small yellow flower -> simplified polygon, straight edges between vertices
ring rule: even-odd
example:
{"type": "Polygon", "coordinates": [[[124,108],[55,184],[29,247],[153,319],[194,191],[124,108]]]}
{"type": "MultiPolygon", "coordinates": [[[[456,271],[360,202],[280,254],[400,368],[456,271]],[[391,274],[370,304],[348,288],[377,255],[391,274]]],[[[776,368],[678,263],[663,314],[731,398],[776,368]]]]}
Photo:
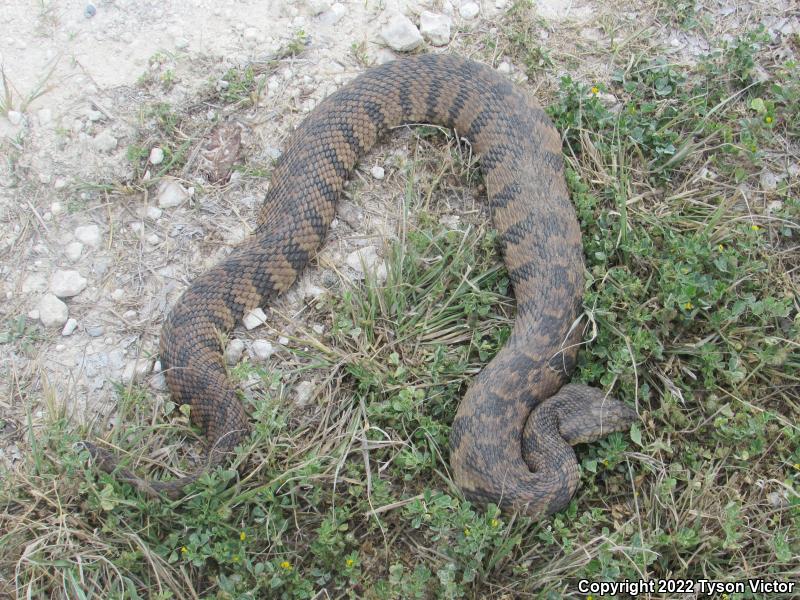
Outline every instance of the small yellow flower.
{"type": "Polygon", "coordinates": [[[694,307],[693,306],[692,302],[686,302],[684,306],[684,307],[686,310],[690,310],[694,307]]]}
{"type": "Polygon", "coordinates": [[[720,251],[724,251],[724,246],[723,244],[719,244],[718,246],[718,250],[720,251]]]}
{"type": "Polygon", "coordinates": [[[794,467],[796,470],[800,470],[800,463],[796,463],[795,462],[794,467]]]}
{"type": "Polygon", "coordinates": [[[597,95],[598,95],[600,90],[599,89],[597,86],[593,86],[591,89],[591,93],[596,96],[597,95]]]}
{"type": "Polygon", "coordinates": [[[292,566],[290,562],[288,561],[282,561],[279,566],[284,570],[286,571],[290,571],[292,570],[292,566]]]}
{"type": "Polygon", "coordinates": [[[750,226],[751,230],[756,231],[760,230],[760,226],[754,224],[750,226]]]}
{"type": "Polygon", "coordinates": [[[766,115],[764,118],[764,122],[767,124],[771,124],[773,121],[773,117],[769,115],[766,115]]]}
{"type": "Polygon", "coordinates": [[[499,526],[499,521],[496,519],[492,519],[490,522],[491,527],[495,528],[499,526]]]}
{"type": "Polygon", "coordinates": [[[186,546],[182,546],[180,550],[182,554],[186,554],[188,551],[187,547],[186,546]]]}
{"type": "Polygon", "coordinates": [[[469,528],[465,528],[464,531],[464,535],[466,536],[470,536],[471,532],[469,528]]]}
{"type": "Polygon", "coordinates": [[[241,533],[240,531],[239,538],[241,542],[245,541],[247,536],[246,535],[246,534],[243,530],[241,533]]]}
{"type": "Polygon", "coordinates": [[[241,560],[240,559],[239,555],[233,555],[232,558],[232,562],[237,563],[241,560]]]}
{"type": "Polygon", "coordinates": [[[355,563],[354,559],[350,558],[347,558],[345,562],[347,568],[348,568],[352,567],[355,563]]]}
{"type": "MultiPolygon", "coordinates": [[[[608,459],[603,459],[602,463],[603,461],[604,466],[608,467],[609,465],[610,464],[608,459]]],[[[690,304],[689,302],[688,304],[690,304]]]]}

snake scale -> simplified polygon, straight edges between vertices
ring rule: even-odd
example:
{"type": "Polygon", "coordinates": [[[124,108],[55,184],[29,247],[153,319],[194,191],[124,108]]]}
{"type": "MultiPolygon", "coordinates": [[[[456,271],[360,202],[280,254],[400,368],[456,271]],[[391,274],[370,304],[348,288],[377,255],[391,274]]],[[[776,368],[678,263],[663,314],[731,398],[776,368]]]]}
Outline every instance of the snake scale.
{"type": "MultiPolygon", "coordinates": [[[[202,431],[209,445],[209,465],[219,464],[249,435],[248,419],[227,376],[219,334],[230,332],[247,311],[288,289],[323,242],[339,196],[358,160],[388,129],[408,122],[431,123],[453,128],[468,139],[479,156],[493,219],[517,303],[517,313],[509,341],[471,383],[452,423],[450,460],[453,478],[466,497],[480,504],[491,502],[538,517],[560,510],[570,499],[578,485],[579,469],[572,446],[628,427],[638,416],[630,407],[590,387],[564,383],[573,368],[580,339],[577,323],[583,291],[583,265],[580,229],[565,184],[560,137],[543,110],[506,79],[484,65],[456,56],[427,54],[396,61],[370,69],[321,102],[292,135],[276,167],[254,233],[219,264],[193,281],[167,316],[160,339],[160,354],[168,386],[176,402],[190,404],[192,420],[202,431]]],[[[119,466],[115,455],[89,442],[85,443],[99,467],[149,493],[178,498],[198,474],[163,482],[150,482],[119,466]]]]}

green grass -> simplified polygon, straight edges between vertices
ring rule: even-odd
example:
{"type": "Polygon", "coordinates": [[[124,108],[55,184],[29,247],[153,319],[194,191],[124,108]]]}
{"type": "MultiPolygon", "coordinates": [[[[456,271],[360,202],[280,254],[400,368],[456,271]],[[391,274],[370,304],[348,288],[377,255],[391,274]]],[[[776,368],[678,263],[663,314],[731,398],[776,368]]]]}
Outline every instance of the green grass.
{"type": "MultiPolygon", "coordinates": [[[[579,597],[577,580],[704,579],[731,581],[760,577],[797,581],[800,532],[800,324],[797,275],[800,210],[797,175],[787,176],[767,191],[760,186],[764,169],[781,174],[798,140],[800,73],[793,62],[778,62],[763,31],[746,32],[691,67],[673,65],[664,56],[619,56],[607,82],[564,77],[548,108],[563,136],[568,182],[582,229],[586,261],[585,320],[587,332],[575,379],[602,387],[639,409],[640,424],[578,451],[583,485],[565,510],[540,522],[490,508],[481,511],[462,499],[449,477],[447,436],[456,405],[470,380],[504,343],[514,316],[511,290],[486,219],[465,208],[457,228],[441,217],[445,203],[460,207],[481,184],[473,163],[462,156],[455,141],[423,127],[411,142],[410,158],[397,165],[402,205],[394,239],[385,247],[386,280],[371,273],[363,283],[344,282],[308,309],[307,320],[325,325],[322,336],[297,329],[291,352],[265,366],[244,361],[232,369],[232,377],[251,384],[242,395],[255,429],[235,464],[203,477],[184,502],[153,502],[89,466],[72,444],[90,433],[54,411],[51,422],[28,438],[31,450],[24,467],[0,482],[0,574],[0,592],[41,597],[387,598],[579,597]],[[315,398],[306,406],[296,406],[293,391],[301,380],[315,382],[315,398]],[[616,107],[604,103],[602,93],[614,94],[616,107]],[[771,76],[761,82],[755,64],[771,76]]],[[[196,437],[185,412],[137,387],[120,389],[119,424],[108,438],[139,473],[156,462],[155,476],[191,469],[196,437]]],[[[35,335],[11,323],[2,342],[36,344],[35,335]]],[[[511,42],[526,45],[527,29],[511,42]]],[[[154,119],[169,125],[169,110],[154,119]]]]}

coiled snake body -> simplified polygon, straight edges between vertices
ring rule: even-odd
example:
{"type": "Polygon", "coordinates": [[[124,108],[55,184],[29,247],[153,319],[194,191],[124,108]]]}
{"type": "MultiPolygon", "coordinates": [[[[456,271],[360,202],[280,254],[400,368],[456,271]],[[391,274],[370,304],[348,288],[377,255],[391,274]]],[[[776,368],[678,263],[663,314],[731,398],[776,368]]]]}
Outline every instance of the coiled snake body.
{"type": "MultiPolygon", "coordinates": [[[[486,66],[454,56],[425,55],[392,62],[367,71],[321,103],[295,131],[277,165],[254,234],[221,263],[192,282],[168,316],[162,330],[160,352],[169,389],[177,402],[191,404],[191,419],[202,429],[210,448],[209,465],[217,464],[248,436],[248,421],[223,365],[220,332],[229,332],[246,312],[288,288],[323,242],[338,196],[358,159],[390,128],[406,122],[429,122],[453,128],[470,140],[480,159],[493,219],[517,302],[516,321],[506,345],[473,381],[460,404],[452,426],[450,463],[454,480],[467,497],[481,503],[493,502],[534,515],[556,512],[568,502],[577,487],[579,472],[572,446],[627,427],[637,417],[633,410],[599,391],[582,385],[562,385],[574,365],[579,337],[575,326],[584,286],[581,235],[564,181],[560,139],[543,110],[505,79],[486,66]]],[[[149,482],[118,466],[116,458],[104,449],[86,443],[99,466],[147,491],[177,498],[196,475],[165,482],[149,482]]]]}

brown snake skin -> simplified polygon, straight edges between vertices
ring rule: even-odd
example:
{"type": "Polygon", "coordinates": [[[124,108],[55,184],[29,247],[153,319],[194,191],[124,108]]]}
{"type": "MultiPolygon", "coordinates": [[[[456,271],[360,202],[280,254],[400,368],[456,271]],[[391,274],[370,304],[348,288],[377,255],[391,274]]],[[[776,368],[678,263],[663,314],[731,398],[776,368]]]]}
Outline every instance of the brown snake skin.
{"type": "MultiPolygon", "coordinates": [[[[230,332],[248,310],[259,306],[291,285],[324,240],[339,194],[358,160],[389,128],[408,122],[428,122],[452,128],[468,139],[479,156],[494,221],[517,302],[517,317],[509,341],[475,379],[460,404],[452,426],[450,458],[453,478],[467,498],[483,503],[491,502],[535,516],[556,512],[568,502],[577,487],[580,470],[571,446],[626,428],[638,417],[631,408],[585,385],[563,385],[574,366],[580,335],[576,326],[584,287],[581,235],[564,180],[560,137],[541,108],[490,67],[449,55],[424,55],[393,62],[369,70],[323,101],[294,132],[275,170],[254,234],[221,263],[193,281],[169,314],[161,335],[160,352],[169,389],[177,402],[191,404],[191,418],[202,429],[210,448],[209,466],[218,464],[248,436],[248,420],[223,364],[220,333],[230,332]]],[[[99,466],[149,493],[180,497],[186,484],[196,479],[197,474],[166,482],[149,482],[118,466],[116,457],[89,442],[85,443],[99,466]]]]}

